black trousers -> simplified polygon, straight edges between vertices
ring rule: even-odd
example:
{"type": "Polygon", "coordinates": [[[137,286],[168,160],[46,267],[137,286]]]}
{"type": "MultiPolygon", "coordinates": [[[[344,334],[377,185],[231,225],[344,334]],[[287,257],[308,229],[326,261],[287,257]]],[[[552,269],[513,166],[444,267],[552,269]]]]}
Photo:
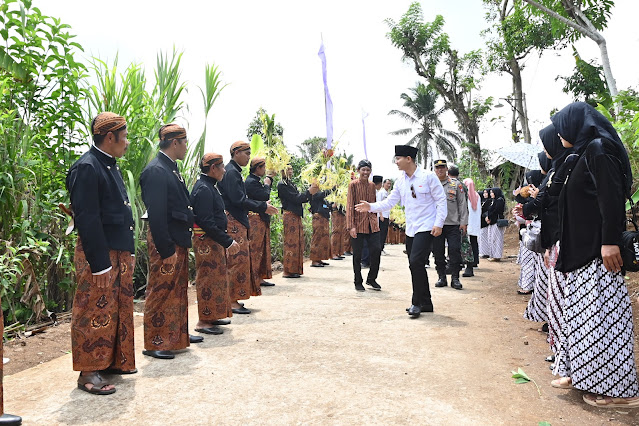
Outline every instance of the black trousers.
{"type": "Polygon", "coordinates": [[[379,232],[373,233],[358,233],[356,238],[351,238],[351,244],[353,252],[353,260],[354,282],[360,285],[363,281],[361,273],[362,250],[365,242],[367,244],[369,252],[370,267],[368,273],[367,282],[375,281],[378,275],[380,262],[380,254],[381,250],[379,242],[379,232]]]}
{"type": "Polygon", "coordinates": [[[384,222],[380,220],[379,224],[380,228],[379,236],[380,234],[380,244],[381,250],[384,250],[385,244],[385,242],[387,238],[389,223],[389,219],[388,218],[384,218],[384,222]]]}
{"type": "Polygon", "coordinates": [[[432,243],[435,260],[436,269],[439,276],[443,276],[447,265],[445,251],[445,243],[448,242],[448,249],[449,265],[453,276],[459,276],[459,272],[461,268],[461,232],[458,225],[444,225],[440,236],[434,238],[432,243]]]}
{"type": "Polygon", "coordinates": [[[406,237],[406,248],[409,261],[409,266],[411,274],[413,290],[412,301],[412,305],[419,306],[432,305],[432,301],[426,269],[426,261],[431,249],[433,240],[433,236],[428,232],[418,232],[414,237],[406,237]]]}
{"type": "Polygon", "coordinates": [[[469,235],[470,242],[473,253],[474,260],[474,264],[469,266],[477,267],[479,263],[479,254],[478,241],[478,237],[476,236],[469,235]]]}

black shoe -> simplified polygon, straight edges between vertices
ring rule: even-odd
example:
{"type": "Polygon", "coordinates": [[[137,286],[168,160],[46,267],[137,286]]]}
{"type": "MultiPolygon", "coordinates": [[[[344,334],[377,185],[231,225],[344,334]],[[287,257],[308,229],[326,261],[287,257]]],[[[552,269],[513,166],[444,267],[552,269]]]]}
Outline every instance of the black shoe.
{"type": "Polygon", "coordinates": [[[2,414],[0,417],[0,425],[21,425],[22,423],[22,419],[21,417],[9,414],[2,414]]]}
{"type": "Polygon", "coordinates": [[[541,328],[542,332],[548,333],[549,332],[549,328],[548,323],[544,323],[541,328]]]}
{"type": "Polygon", "coordinates": [[[549,369],[552,371],[554,371],[555,367],[555,365],[553,362],[551,365],[550,363],[549,369]]]}
{"type": "Polygon", "coordinates": [[[356,291],[365,291],[365,289],[363,285],[361,284],[363,283],[355,283],[355,287],[356,291]]]}
{"type": "Polygon", "coordinates": [[[374,280],[372,281],[367,281],[366,284],[370,286],[375,290],[379,291],[381,290],[381,286],[374,280]]]}
{"type": "Polygon", "coordinates": [[[421,311],[420,307],[414,305],[410,305],[412,306],[408,309],[408,315],[410,315],[412,319],[420,317],[421,311]]]}
{"type": "Polygon", "coordinates": [[[491,257],[488,255],[482,255],[481,258],[483,259],[487,259],[491,257]]]}
{"type": "Polygon", "coordinates": [[[451,279],[451,287],[457,290],[461,290],[463,288],[458,276],[452,276],[451,279]]]}
{"type": "Polygon", "coordinates": [[[275,286],[275,284],[270,282],[264,281],[263,280],[260,284],[260,286],[266,287],[275,286]]]}
{"type": "Polygon", "coordinates": [[[474,276],[473,267],[471,266],[467,266],[465,270],[462,275],[464,277],[472,277],[474,276]]]}
{"type": "Polygon", "coordinates": [[[191,344],[202,343],[204,340],[204,338],[200,336],[189,335],[189,341],[191,344]]]}
{"type": "Polygon", "coordinates": [[[348,251],[343,254],[347,256],[352,256],[352,252],[348,251]]]}
{"type": "Polygon", "coordinates": [[[176,356],[170,351],[166,350],[143,350],[143,355],[145,355],[153,357],[159,359],[172,359],[176,356]]]}
{"type": "Polygon", "coordinates": [[[320,261],[321,264],[325,266],[331,265],[329,263],[322,261],[320,261]]]}
{"type": "Polygon", "coordinates": [[[435,285],[435,287],[445,287],[449,284],[447,284],[447,279],[445,275],[442,276],[441,275],[435,285]]]}
{"type": "Polygon", "coordinates": [[[299,278],[302,276],[299,274],[295,273],[293,274],[287,275],[283,275],[284,278],[299,278]]]}
{"type": "Polygon", "coordinates": [[[211,324],[219,326],[220,325],[227,325],[231,324],[231,320],[229,319],[219,319],[221,320],[216,320],[211,322],[211,324]]]}
{"type": "MultiPolygon", "coordinates": [[[[218,335],[223,334],[223,330],[214,324],[213,326],[209,327],[200,328],[196,328],[195,331],[200,333],[214,335],[218,335]]],[[[195,337],[196,336],[191,336],[191,338],[195,337]]],[[[190,341],[192,342],[190,343],[196,343],[194,342],[190,341]]]]}
{"type": "Polygon", "coordinates": [[[331,258],[331,260],[342,260],[345,258],[341,256],[339,256],[331,258]]]}
{"type": "Polygon", "coordinates": [[[309,266],[314,267],[324,267],[324,264],[323,263],[319,263],[317,264],[311,263],[311,265],[309,266]]]}
{"type": "Polygon", "coordinates": [[[232,308],[232,313],[237,314],[250,314],[251,312],[250,310],[244,307],[239,307],[241,308],[232,308]]]}
{"type": "Polygon", "coordinates": [[[425,305],[421,305],[420,308],[421,312],[434,312],[434,309],[432,303],[431,304],[425,305]]]}
{"type": "Polygon", "coordinates": [[[555,355],[551,355],[547,357],[546,356],[545,361],[553,363],[555,360],[555,355]]]}

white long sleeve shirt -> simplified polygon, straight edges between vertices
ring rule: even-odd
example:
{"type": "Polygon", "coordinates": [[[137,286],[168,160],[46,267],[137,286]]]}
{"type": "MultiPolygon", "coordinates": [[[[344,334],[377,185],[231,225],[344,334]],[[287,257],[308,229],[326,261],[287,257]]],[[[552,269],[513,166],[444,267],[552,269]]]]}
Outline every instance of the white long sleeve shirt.
{"type": "MultiPolygon", "coordinates": [[[[383,187],[376,192],[376,202],[380,202],[385,200],[388,196],[389,194],[383,187]]],[[[379,213],[378,212],[378,217],[382,216],[386,219],[388,219],[390,215],[390,210],[386,210],[379,213]]]]}
{"type": "Polygon", "coordinates": [[[406,235],[413,238],[417,232],[430,232],[434,226],[442,228],[447,215],[447,204],[446,195],[440,181],[434,173],[418,168],[411,177],[402,172],[400,177],[396,180],[394,188],[386,200],[371,204],[371,212],[378,212],[390,210],[393,206],[399,202],[405,207],[406,223],[406,235]]]}

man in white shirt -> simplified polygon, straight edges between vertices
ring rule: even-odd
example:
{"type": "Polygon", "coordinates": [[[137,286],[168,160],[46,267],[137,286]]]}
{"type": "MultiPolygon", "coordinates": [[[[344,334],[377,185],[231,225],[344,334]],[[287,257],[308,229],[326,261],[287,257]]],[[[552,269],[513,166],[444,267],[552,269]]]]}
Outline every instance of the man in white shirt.
{"type": "Polygon", "coordinates": [[[395,183],[395,187],[386,200],[370,204],[364,201],[356,206],[356,210],[364,212],[379,212],[389,210],[399,202],[405,207],[406,223],[406,245],[412,279],[413,290],[412,303],[407,313],[413,318],[419,317],[421,312],[433,312],[433,308],[426,270],[426,258],[431,248],[433,237],[440,236],[447,213],[447,205],[446,196],[439,180],[434,173],[418,168],[416,162],[417,148],[406,145],[395,145],[395,162],[402,173],[395,183]]]}
{"type": "MultiPolygon", "coordinates": [[[[385,256],[388,254],[384,250],[385,242],[387,237],[389,224],[390,210],[379,212],[378,215],[380,222],[380,232],[381,254],[385,256]]],[[[380,202],[385,200],[388,197],[391,184],[390,179],[383,180],[383,176],[374,176],[373,181],[375,182],[377,191],[376,196],[376,202],[380,202]],[[379,183],[374,180],[378,177],[379,183]]]]}

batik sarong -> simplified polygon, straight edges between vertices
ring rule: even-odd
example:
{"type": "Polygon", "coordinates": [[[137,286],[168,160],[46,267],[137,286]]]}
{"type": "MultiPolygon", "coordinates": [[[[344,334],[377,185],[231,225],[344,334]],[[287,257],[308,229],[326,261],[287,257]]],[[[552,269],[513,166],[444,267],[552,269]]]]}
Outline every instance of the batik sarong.
{"type": "Polygon", "coordinates": [[[564,301],[565,279],[565,274],[554,269],[554,265],[556,261],[559,249],[559,243],[556,243],[554,247],[550,249],[550,261],[551,267],[549,271],[548,308],[548,342],[552,351],[555,356],[555,367],[552,374],[558,374],[562,377],[566,377],[569,370],[566,361],[565,351],[566,341],[564,321],[564,311],[565,305],[564,301]]]}
{"type": "Polygon", "coordinates": [[[518,287],[523,291],[528,292],[534,289],[536,276],[537,258],[536,253],[528,250],[522,242],[520,246],[519,262],[520,268],[520,273],[518,281],[518,287]]]}
{"type": "MultiPolygon", "coordinates": [[[[486,253],[490,258],[501,259],[503,255],[504,237],[506,227],[499,227],[495,224],[491,224],[486,227],[487,231],[487,251],[486,253]]],[[[481,236],[481,230],[480,232],[480,238],[481,236]]]]}
{"type": "Polygon", "coordinates": [[[146,350],[180,350],[189,346],[188,322],[188,298],[187,294],[188,282],[188,247],[175,246],[177,260],[173,266],[164,265],[161,257],[155,246],[150,231],[147,234],[147,240],[149,256],[149,271],[145,296],[144,319],[144,345],[146,350]]]}
{"type": "Polygon", "coordinates": [[[251,263],[254,275],[253,280],[259,285],[263,279],[267,279],[272,278],[270,231],[269,225],[260,218],[259,214],[250,211],[249,216],[250,227],[248,233],[249,234],[251,263]]]}
{"type": "Polygon", "coordinates": [[[261,295],[261,289],[259,282],[255,283],[251,266],[250,247],[247,228],[234,218],[231,214],[226,212],[228,221],[227,228],[227,232],[240,246],[240,250],[234,255],[230,255],[227,259],[227,265],[230,297],[232,302],[240,300],[244,300],[248,299],[252,296],[257,296],[261,295]]]}
{"type": "Polygon", "coordinates": [[[343,236],[343,232],[345,225],[345,215],[337,211],[332,213],[331,218],[331,257],[335,257],[343,255],[345,250],[343,245],[344,241],[343,236]]]}
{"type": "Polygon", "coordinates": [[[490,248],[489,231],[488,226],[481,228],[480,232],[479,241],[479,253],[480,257],[485,256],[490,256],[490,248]]]}
{"type": "Polygon", "coordinates": [[[303,274],[304,235],[301,217],[289,211],[284,211],[283,218],[284,244],[283,248],[284,254],[283,256],[284,260],[284,275],[297,274],[303,274]]]}
{"type": "Polygon", "coordinates": [[[314,213],[312,219],[312,226],[313,230],[312,235],[310,256],[309,256],[312,261],[318,262],[322,260],[326,260],[330,258],[330,251],[331,247],[330,242],[329,220],[320,214],[318,213],[314,213]]]}
{"type": "Polygon", "coordinates": [[[342,232],[343,232],[342,236],[343,238],[342,247],[343,245],[344,252],[348,252],[352,253],[351,238],[349,228],[348,230],[346,220],[344,217],[344,227],[342,232]]]}
{"type": "Polygon", "coordinates": [[[608,272],[603,265],[602,259],[597,258],[580,268],[567,274],[564,300],[565,308],[564,312],[567,358],[566,362],[570,369],[569,375],[575,388],[600,395],[625,398],[639,396],[634,350],[633,317],[630,298],[621,272],[616,273],[608,272]]]}
{"type": "Polygon", "coordinates": [[[74,262],[75,266],[77,287],[73,304],[71,330],[73,369],[77,371],[98,371],[111,367],[123,370],[133,370],[135,366],[133,309],[133,274],[135,259],[129,252],[111,250],[109,254],[112,267],[110,271],[110,280],[106,288],[100,290],[93,281],[94,276],[86,259],[80,238],[77,239],[74,262]]]}
{"type": "Polygon", "coordinates": [[[524,314],[524,318],[536,322],[545,322],[548,318],[548,294],[549,268],[545,266],[543,254],[533,252],[533,254],[535,265],[535,273],[534,290],[524,314]]]}
{"type": "Polygon", "coordinates": [[[193,250],[195,254],[197,300],[199,320],[203,322],[210,322],[232,316],[232,312],[228,281],[225,248],[202,232],[200,233],[195,229],[193,239],[193,250]]]}

